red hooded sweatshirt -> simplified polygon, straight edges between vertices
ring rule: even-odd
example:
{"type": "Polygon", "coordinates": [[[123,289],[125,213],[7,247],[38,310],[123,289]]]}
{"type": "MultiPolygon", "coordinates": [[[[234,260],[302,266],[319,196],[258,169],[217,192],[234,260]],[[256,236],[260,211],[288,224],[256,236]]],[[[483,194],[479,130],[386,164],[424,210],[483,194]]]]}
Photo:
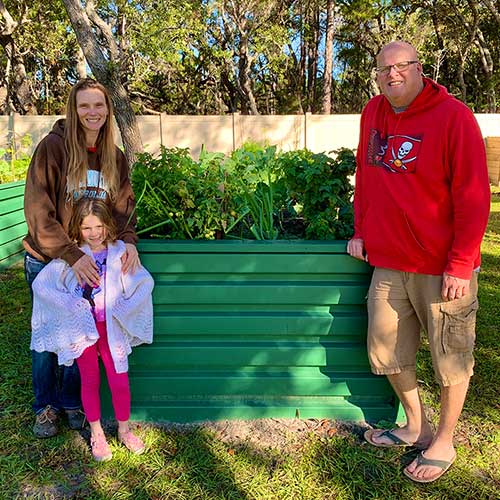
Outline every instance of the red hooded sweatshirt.
{"type": "Polygon", "coordinates": [[[446,88],[424,77],[424,88],[406,110],[396,114],[387,99],[380,94],[369,101],[362,113],[360,139],[357,155],[357,167],[354,204],[355,212],[355,237],[363,239],[370,264],[374,266],[423,274],[439,275],[444,272],[459,278],[470,279],[472,271],[480,265],[480,244],[486,228],[490,204],[490,193],[484,143],[478,124],[467,106],[449,94],[446,88]]]}

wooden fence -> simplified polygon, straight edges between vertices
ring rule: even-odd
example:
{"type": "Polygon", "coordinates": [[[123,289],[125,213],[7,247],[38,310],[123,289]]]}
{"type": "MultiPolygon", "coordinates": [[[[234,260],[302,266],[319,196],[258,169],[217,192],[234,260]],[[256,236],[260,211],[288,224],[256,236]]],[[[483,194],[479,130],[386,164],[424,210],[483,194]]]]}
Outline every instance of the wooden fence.
{"type": "Polygon", "coordinates": [[[487,137],[485,141],[486,143],[486,147],[488,167],[488,171],[490,183],[496,186],[500,186],[500,137],[487,137]]]}
{"type": "MultiPolygon", "coordinates": [[[[358,143],[360,115],[316,115],[309,113],[301,115],[263,115],[253,116],[236,114],[217,116],[166,115],[162,114],[137,117],[141,137],[146,150],[155,155],[160,146],[189,148],[193,156],[197,157],[203,144],[208,151],[217,151],[229,153],[248,141],[277,145],[282,150],[307,148],[314,152],[332,151],[341,147],[356,148],[358,143]]],[[[16,151],[31,155],[33,148],[48,133],[59,116],[23,116],[14,114],[10,116],[0,116],[0,148],[6,148],[14,144],[16,151]]],[[[500,136],[500,114],[475,114],[484,137],[500,136]]]]}

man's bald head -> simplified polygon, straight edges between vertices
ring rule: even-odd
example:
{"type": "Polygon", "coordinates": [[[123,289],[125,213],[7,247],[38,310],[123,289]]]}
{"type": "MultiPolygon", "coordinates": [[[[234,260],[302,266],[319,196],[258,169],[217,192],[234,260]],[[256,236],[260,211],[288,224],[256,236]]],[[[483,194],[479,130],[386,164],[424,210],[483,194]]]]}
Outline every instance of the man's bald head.
{"type": "Polygon", "coordinates": [[[410,43],[400,40],[396,40],[398,41],[393,41],[388,43],[382,47],[377,56],[377,64],[383,56],[385,52],[398,51],[403,51],[408,54],[409,60],[418,60],[418,55],[416,50],[410,43]]]}
{"type": "Polygon", "coordinates": [[[420,93],[424,86],[422,78],[422,66],[418,59],[416,49],[409,43],[402,41],[394,41],[387,44],[382,48],[377,57],[377,83],[381,91],[389,101],[394,108],[403,108],[408,106],[420,93]]]}

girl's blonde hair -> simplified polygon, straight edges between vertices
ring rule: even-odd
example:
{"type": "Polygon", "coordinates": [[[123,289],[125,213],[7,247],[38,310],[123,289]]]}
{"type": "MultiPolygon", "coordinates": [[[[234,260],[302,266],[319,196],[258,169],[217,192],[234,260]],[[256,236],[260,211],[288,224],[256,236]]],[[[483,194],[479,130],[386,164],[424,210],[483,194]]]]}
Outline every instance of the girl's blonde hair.
{"type": "Polygon", "coordinates": [[[68,237],[79,245],[84,243],[81,232],[81,226],[84,218],[90,215],[94,215],[100,220],[107,232],[106,238],[105,242],[114,242],[117,237],[117,230],[109,207],[103,200],[85,198],[81,198],[74,204],[71,218],[69,223],[68,232],[68,237]]]}
{"type": "Polygon", "coordinates": [[[116,150],[113,123],[114,112],[112,103],[108,92],[104,86],[91,78],[86,78],[76,83],[71,89],[66,106],[66,118],[64,130],[65,147],[68,155],[67,198],[72,204],[75,191],[81,196],[82,190],[87,186],[88,155],[84,128],[80,123],[77,111],[76,97],[79,90],[98,89],[104,95],[108,111],[107,119],[99,131],[96,144],[98,157],[100,162],[100,171],[107,184],[108,193],[111,200],[115,201],[119,187],[119,174],[116,163],[116,150]]]}

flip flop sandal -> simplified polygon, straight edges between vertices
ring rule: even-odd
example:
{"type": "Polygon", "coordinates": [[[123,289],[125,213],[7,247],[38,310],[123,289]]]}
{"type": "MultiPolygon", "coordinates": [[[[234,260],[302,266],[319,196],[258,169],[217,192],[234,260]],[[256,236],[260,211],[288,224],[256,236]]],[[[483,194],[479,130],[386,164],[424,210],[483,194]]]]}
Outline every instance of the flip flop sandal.
{"type": "Polygon", "coordinates": [[[388,444],[384,443],[380,443],[373,440],[374,434],[379,429],[368,429],[364,434],[364,438],[367,442],[376,447],[386,448],[397,447],[414,447],[418,449],[425,449],[429,445],[424,445],[420,443],[416,442],[408,442],[402,439],[395,435],[393,431],[397,429],[386,430],[376,435],[377,438],[382,437],[386,437],[393,442],[388,444]]]}
{"type": "Polygon", "coordinates": [[[415,482],[422,483],[430,483],[435,481],[443,475],[451,466],[456,458],[456,454],[451,461],[432,459],[426,458],[423,454],[423,452],[421,452],[416,456],[417,466],[424,465],[434,466],[439,468],[442,470],[434,476],[427,478],[419,478],[414,476],[404,468],[403,473],[410,479],[415,482]]]}

